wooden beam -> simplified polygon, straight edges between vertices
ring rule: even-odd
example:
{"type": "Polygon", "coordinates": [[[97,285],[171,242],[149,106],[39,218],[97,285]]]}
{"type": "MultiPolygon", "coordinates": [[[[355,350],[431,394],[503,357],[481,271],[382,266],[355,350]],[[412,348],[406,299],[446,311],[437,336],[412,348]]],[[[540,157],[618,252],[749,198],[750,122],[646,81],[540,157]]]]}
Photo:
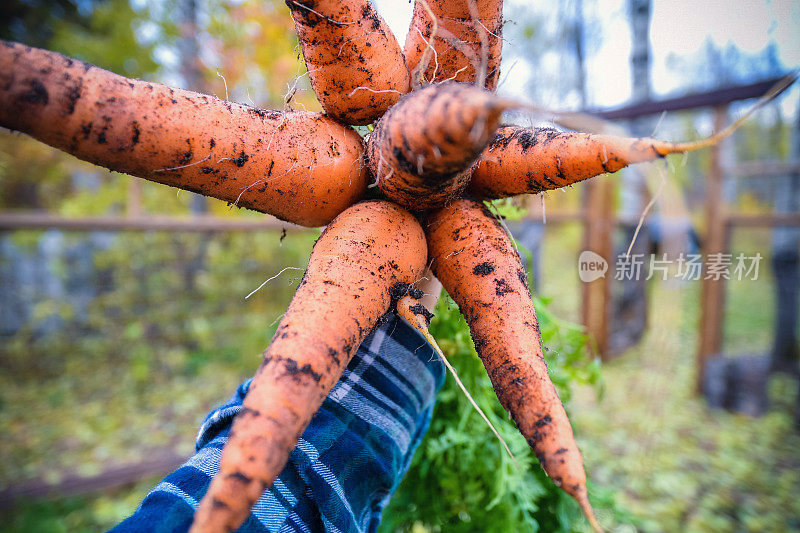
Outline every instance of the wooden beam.
{"type": "Polygon", "coordinates": [[[572,222],[583,222],[585,217],[585,213],[579,212],[546,212],[543,217],[540,210],[531,210],[533,211],[523,217],[523,220],[540,223],[544,222],[545,226],[551,224],[560,224],[572,222]]]}
{"type": "MultiPolygon", "coordinates": [[[[705,369],[707,361],[721,351],[724,314],[724,294],[725,288],[724,279],[706,278],[709,257],[713,254],[727,253],[729,239],[722,202],[722,186],[723,178],[721,160],[721,146],[718,144],[711,148],[710,157],[710,167],[706,177],[706,193],[705,210],[706,236],[703,249],[704,263],[701,298],[700,335],[696,366],[697,377],[696,388],[699,394],[703,394],[704,389],[705,369]]],[[[721,131],[726,125],[727,106],[714,108],[714,131],[721,131]]]]}
{"type": "Polygon", "coordinates": [[[97,476],[83,477],[76,475],[69,475],[59,483],[53,484],[40,480],[33,480],[13,485],[0,490],[0,509],[12,507],[20,502],[28,502],[32,500],[54,499],[67,496],[76,496],[94,493],[111,489],[134,483],[149,477],[161,476],[175,469],[186,461],[186,457],[180,456],[172,452],[163,452],[140,463],[123,465],[109,468],[97,476]]]}
{"type": "Polygon", "coordinates": [[[800,227],[800,213],[788,213],[784,214],[747,215],[728,215],[726,218],[726,225],[736,227],[768,227],[783,226],[800,227]]]}
{"type": "MultiPolygon", "coordinates": [[[[727,214],[724,218],[724,225],[735,227],[764,227],[787,226],[800,227],[800,213],[792,214],[765,214],[761,215],[727,214]]],[[[586,212],[557,212],[546,213],[546,224],[560,224],[574,222],[584,222],[586,218],[586,212]]],[[[634,226],[638,224],[639,218],[621,218],[617,217],[613,219],[614,226],[634,226]]],[[[534,222],[542,222],[541,213],[533,213],[525,216],[523,220],[534,222]]]]}
{"type": "Polygon", "coordinates": [[[694,109],[699,108],[724,106],[732,102],[763,96],[771,88],[784,77],[780,76],[754,83],[723,88],[711,91],[656,101],[647,101],[624,107],[608,110],[589,111],[588,113],[607,120],[628,120],[661,113],[694,109]]]}
{"type": "Polygon", "coordinates": [[[293,231],[308,229],[270,217],[265,217],[260,219],[224,218],[209,216],[185,217],[150,216],[112,217],[64,217],[43,212],[2,212],[0,216],[0,230],[39,229],[59,229],[67,231],[157,231],[202,232],[253,231],[284,230],[293,231]]]}

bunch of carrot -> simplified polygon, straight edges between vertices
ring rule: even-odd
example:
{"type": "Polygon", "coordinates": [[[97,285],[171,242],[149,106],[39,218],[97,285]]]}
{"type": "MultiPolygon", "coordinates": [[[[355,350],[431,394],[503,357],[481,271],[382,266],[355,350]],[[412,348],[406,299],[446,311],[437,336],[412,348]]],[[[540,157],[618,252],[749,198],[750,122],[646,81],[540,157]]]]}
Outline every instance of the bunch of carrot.
{"type": "Polygon", "coordinates": [[[0,43],[0,124],[106,168],[219,198],[305,226],[329,225],[313,249],[307,271],[262,360],[222,455],[221,468],[196,513],[193,531],[231,531],[240,525],[264,490],[272,484],[315,411],[341,375],[357,347],[391,305],[393,287],[417,282],[428,263],[467,319],[475,345],[500,399],[551,478],[578,501],[595,529],[599,529],[589,505],[581,456],[565,413],[543,362],[536,315],[520,260],[507,233],[479,201],[558,188],[637,162],[648,161],[701,146],[507,126],[497,128],[502,111],[516,105],[493,94],[499,73],[503,0],[416,0],[411,27],[403,50],[368,0],[288,0],[314,88],[326,113],[262,110],[179,89],[128,79],[58,54],[13,43],[0,43]],[[372,179],[388,200],[359,202],[372,179]],[[377,121],[374,131],[365,142],[350,126],[377,121]]]}

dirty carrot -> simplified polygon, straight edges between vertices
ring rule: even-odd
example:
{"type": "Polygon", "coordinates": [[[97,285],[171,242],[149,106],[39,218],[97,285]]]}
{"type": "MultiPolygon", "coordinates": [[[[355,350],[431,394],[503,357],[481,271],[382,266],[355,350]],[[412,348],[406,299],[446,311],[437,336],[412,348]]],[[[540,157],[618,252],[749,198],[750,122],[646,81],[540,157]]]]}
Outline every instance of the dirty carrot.
{"type": "Polygon", "coordinates": [[[561,188],[601,174],[615,172],[631,164],[657,160],[671,154],[684,153],[714,145],[737,130],[753,113],[778,96],[796,81],[797,74],[790,74],[779,81],[741,117],[724,129],[698,141],[677,143],[647,138],[630,138],[611,135],[574,132],[563,132],[550,128],[528,128],[516,126],[500,127],[482,154],[469,185],[469,192],[478,198],[492,199],[561,188]]]}
{"type": "Polygon", "coordinates": [[[551,381],[543,357],[538,324],[525,273],[518,255],[507,233],[481,203],[468,199],[459,199],[428,215],[424,224],[432,269],[467,320],[477,352],[485,366],[498,397],[535,453],[542,467],[552,480],[576,500],[595,529],[599,529],[588,500],[585,472],[567,415],[551,381]]]}
{"type": "Polygon", "coordinates": [[[307,226],[324,225],[350,205],[361,198],[366,188],[367,174],[361,163],[363,150],[359,134],[317,113],[262,110],[189,91],[123,77],[56,53],[9,42],[0,42],[0,126],[17,130],[86,161],[117,171],[225,200],[235,205],[269,213],[288,221],[307,226]]]}
{"type": "Polygon", "coordinates": [[[410,90],[410,75],[401,49],[393,33],[368,0],[287,0],[286,3],[291,10],[313,88],[324,110],[331,116],[348,124],[369,124],[377,119],[405,93],[410,90]]]}
{"type": "Polygon", "coordinates": [[[675,153],[675,145],[661,141],[574,132],[564,132],[549,128],[529,128],[514,126],[504,126],[499,129],[482,154],[469,185],[469,192],[479,198],[492,199],[561,188],[604,173],[614,172],[631,164],[659,159],[670,153],[675,153]]]}
{"type": "Polygon", "coordinates": [[[439,206],[461,192],[468,182],[472,165],[493,134],[502,111],[513,105],[489,91],[464,83],[448,82],[419,89],[407,94],[380,119],[367,142],[368,165],[377,185],[390,199],[410,209],[418,211],[439,206]]]}
{"type": "Polygon", "coordinates": [[[404,51],[409,68],[412,72],[412,83],[426,82],[431,83],[452,80],[474,83],[492,90],[496,87],[499,78],[502,44],[502,0],[467,0],[456,2],[448,0],[415,0],[412,21],[405,42],[404,51]]]}
{"type": "Polygon", "coordinates": [[[247,517],[251,507],[282,470],[299,437],[341,374],[360,344],[390,305],[392,288],[398,284],[416,282],[425,267],[426,249],[422,229],[414,217],[400,207],[385,201],[367,201],[355,205],[346,210],[331,223],[314,246],[306,273],[267,350],[251,384],[241,411],[235,419],[220,461],[220,468],[197,511],[191,532],[230,531],[238,527],[247,517]]]}

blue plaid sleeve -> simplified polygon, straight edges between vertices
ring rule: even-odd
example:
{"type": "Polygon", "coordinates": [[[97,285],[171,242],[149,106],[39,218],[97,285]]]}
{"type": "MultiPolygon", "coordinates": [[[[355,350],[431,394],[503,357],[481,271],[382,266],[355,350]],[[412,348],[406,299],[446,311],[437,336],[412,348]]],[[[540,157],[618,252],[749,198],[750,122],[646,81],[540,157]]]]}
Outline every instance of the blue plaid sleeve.
{"type": "MultiPolygon", "coordinates": [[[[444,380],[444,368],[433,349],[417,331],[400,318],[394,317],[376,328],[363,343],[300,439],[286,466],[271,488],[264,492],[239,530],[243,532],[343,532],[376,531],[381,518],[381,513],[409,466],[412,456],[428,427],[437,392],[444,380]]],[[[207,415],[198,433],[195,455],[156,486],[131,516],[111,531],[118,533],[145,531],[149,533],[188,531],[194,511],[219,467],[219,459],[234,417],[240,411],[250,380],[241,385],[230,400],[207,415]]]]}

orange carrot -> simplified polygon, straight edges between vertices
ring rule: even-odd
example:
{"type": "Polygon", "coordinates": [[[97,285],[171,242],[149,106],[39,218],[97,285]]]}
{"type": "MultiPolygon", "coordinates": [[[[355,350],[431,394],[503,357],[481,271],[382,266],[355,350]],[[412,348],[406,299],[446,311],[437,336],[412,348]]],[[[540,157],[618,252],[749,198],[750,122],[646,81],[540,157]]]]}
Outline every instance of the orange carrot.
{"type": "Polygon", "coordinates": [[[348,208],[328,226],[314,247],[306,273],[266,352],[232,428],[220,462],[220,471],[212,482],[197,511],[191,532],[232,531],[246,519],[251,507],[282,470],[299,437],[337,380],[360,344],[390,305],[392,286],[416,281],[425,268],[426,254],[424,235],[418,222],[402,208],[385,201],[366,201],[348,208]]]}
{"type": "Polygon", "coordinates": [[[431,267],[467,320],[476,349],[485,366],[500,401],[536,454],[542,467],[558,486],[575,498],[591,522],[596,525],[586,492],[586,481],[581,455],[575,442],[569,421],[550,378],[543,358],[538,325],[525,274],[518,255],[508,235],[482,204],[468,199],[460,199],[429,215],[425,224],[431,267]]]}
{"type": "Polygon", "coordinates": [[[731,124],[708,137],[696,141],[676,143],[646,138],[633,138],[573,132],[561,132],[548,128],[525,128],[517,126],[500,127],[482,155],[469,184],[469,193],[482,199],[494,199],[526,193],[534,193],[564,187],[601,174],[619,170],[631,164],[657,160],[670,154],[685,153],[714,145],[733,133],[756,111],[780,95],[797,80],[797,75],[793,73],[782,78],[744,114],[731,124]]]}
{"type": "Polygon", "coordinates": [[[410,75],[401,49],[393,33],[368,0],[286,0],[287,6],[291,9],[313,87],[324,110],[331,116],[348,124],[369,124],[376,120],[405,93],[410,90],[410,75]]]}
{"type": "Polygon", "coordinates": [[[409,209],[417,211],[440,206],[461,192],[466,185],[472,170],[470,166],[481,152],[496,128],[500,113],[510,105],[488,91],[464,83],[448,82],[419,89],[405,96],[381,118],[367,141],[367,155],[369,167],[380,189],[391,199],[409,209]]]}
{"type": "Polygon", "coordinates": [[[0,41],[0,126],[20,131],[79,158],[114,170],[225,200],[236,205],[272,214],[287,221],[307,226],[324,225],[350,205],[361,198],[366,188],[367,174],[361,163],[363,148],[359,134],[317,113],[266,111],[187,91],[123,77],[56,53],[0,41]]]}
{"type": "Polygon", "coordinates": [[[670,154],[683,152],[686,146],[647,138],[642,139],[572,132],[562,132],[549,128],[527,128],[515,126],[505,126],[498,129],[494,137],[482,154],[469,185],[470,193],[480,198],[492,199],[561,188],[607,172],[614,172],[634,163],[656,160],[670,154]]]}
{"type": "Polygon", "coordinates": [[[431,83],[452,80],[476,83],[493,91],[496,86],[500,71],[502,43],[502,0],[466,0],[455,2],[448,0],[415,0],[411,25],[405,41],[404,52],[413,80],[431,83]]]}

